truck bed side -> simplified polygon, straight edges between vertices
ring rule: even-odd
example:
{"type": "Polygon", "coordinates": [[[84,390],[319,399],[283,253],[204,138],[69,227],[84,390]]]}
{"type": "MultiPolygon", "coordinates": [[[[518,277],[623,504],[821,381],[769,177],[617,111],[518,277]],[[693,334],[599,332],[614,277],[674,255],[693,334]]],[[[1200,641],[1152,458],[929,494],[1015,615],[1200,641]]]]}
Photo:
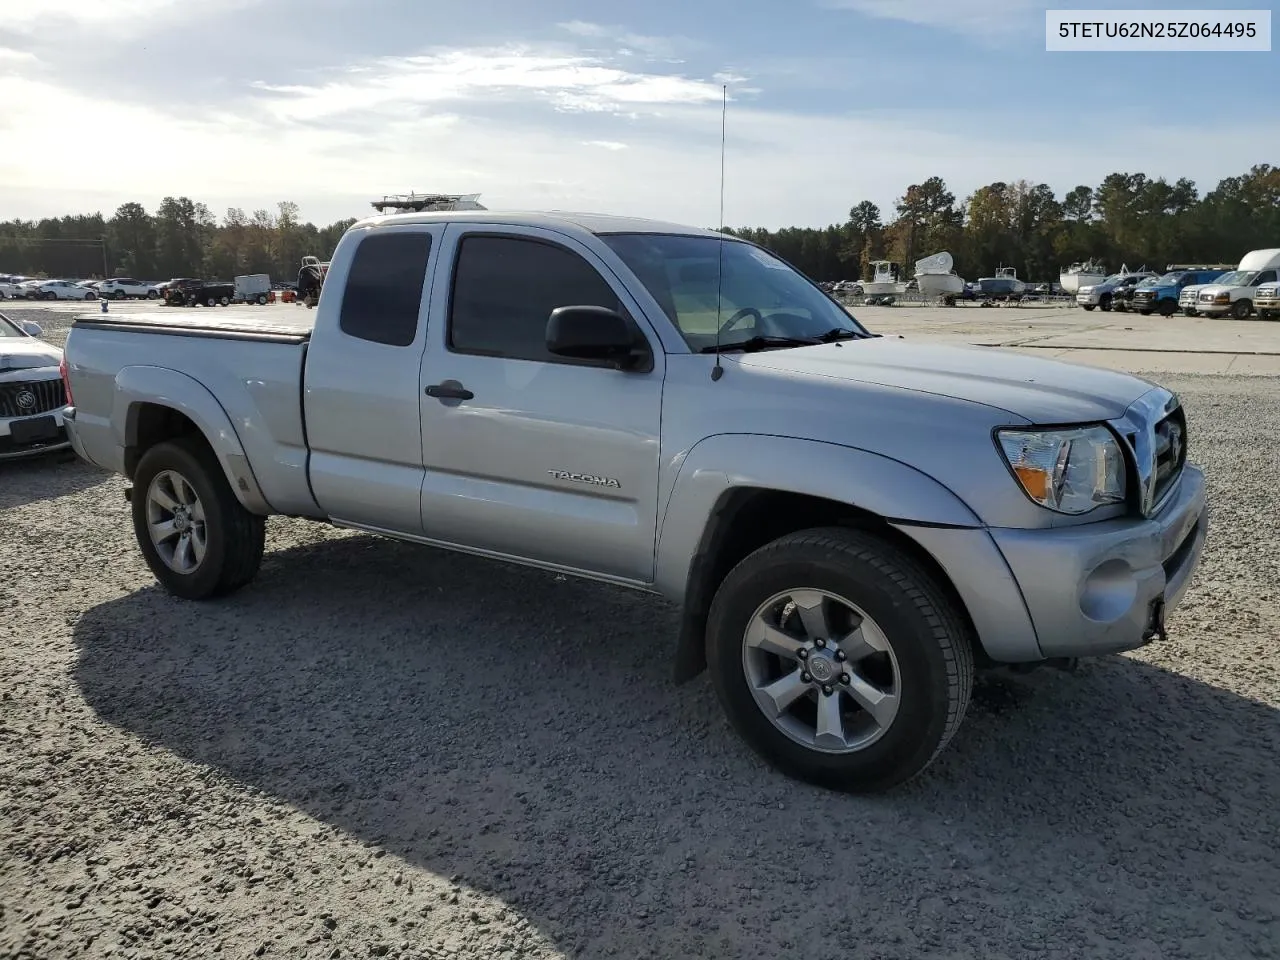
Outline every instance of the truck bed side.
{"type": "Polygon", "coordinates": [[[108,469],[128,475],[132,469],[129,450],[156,419],[156,405],[177,411],[196,423],[219,457],[238,496],[251,510],[322,517],[307,480],[307,447],[301,400],[303,370],[310,336],[310,324],[281,322],[250,310],[175,310],[172,315],[87,315],[76,320],[67,341],[66,356],[76,412],[77,431],[87,457],[108,469]]]}

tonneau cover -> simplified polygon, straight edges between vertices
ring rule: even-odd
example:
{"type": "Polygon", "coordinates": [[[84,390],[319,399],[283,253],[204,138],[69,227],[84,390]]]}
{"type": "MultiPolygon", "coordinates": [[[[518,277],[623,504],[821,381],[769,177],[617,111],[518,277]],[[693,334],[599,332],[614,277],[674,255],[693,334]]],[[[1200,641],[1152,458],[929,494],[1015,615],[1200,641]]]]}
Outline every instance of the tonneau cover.
{"type": "Polygon", "coordinates": [[[107,329],[120,329],[134,332],[292,343],[303,343],[310,339],[315,314],[313,310],[305,310],[292,304],[273,306],[194,308],[175,307],[145,312],[86,313],[76,316],[73,326],[107,329]]]}

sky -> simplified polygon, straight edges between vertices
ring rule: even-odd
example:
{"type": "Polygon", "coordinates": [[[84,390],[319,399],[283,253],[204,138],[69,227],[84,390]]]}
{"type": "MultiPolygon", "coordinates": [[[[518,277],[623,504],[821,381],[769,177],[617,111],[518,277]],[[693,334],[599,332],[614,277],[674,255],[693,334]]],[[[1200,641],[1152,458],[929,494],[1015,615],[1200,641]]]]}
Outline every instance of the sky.
{"type": "MultiPolygon", "coordinates": [[[[1005,0],[517,0],[0,0],[0,220],[103,211],[134,200],[153,210],[164,195],[188,195],[220,215],[231,205],[251,210],[289,199],[316,224],[372,214],[371,199],[417,190],[479,194],[489,209],[561,209],[638,215],[711,227],[720,221],[721,105],[727,87],[724,221],[731,226],[820,226],[845,220],[851,205],[871,199],[888,215],[906,186],[937,174],[961,200],[982,184],[1026,178],[1064,192],[1117,171],[1194,179],[1203,191],[1259,162],[1280,163],[1275,95],[1280,86],[1280,53],[1047,53],[1043,4],[1005,0]]],[[[1089,0],[1090,9],[1130,6],[1089,0]]]]}

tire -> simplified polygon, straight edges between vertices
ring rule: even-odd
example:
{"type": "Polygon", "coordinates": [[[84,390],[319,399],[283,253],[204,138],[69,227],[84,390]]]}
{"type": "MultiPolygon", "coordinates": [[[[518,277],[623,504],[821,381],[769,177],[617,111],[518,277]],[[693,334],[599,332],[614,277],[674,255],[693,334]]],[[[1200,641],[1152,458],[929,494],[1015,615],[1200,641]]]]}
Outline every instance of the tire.
{"type": "Polygon", "coordinates": [[[219,305],[223,307],[227,307],[230,303],[230,298],[224,296],[219,299],[219,305]]]}
{"type": "Polygon", "coordinates": [[[1094,305],[1081,305],[1085,311],[1090,312],[1095,309],[1094,305]]]}
{"type": "Polygon", "coordinates": [[[1145,316],[1150,316],[1153,311],[1149,309],[1145,309],[1143,310],[1139,310],[1140,315],[1145,316]]]}
{"type": "Polygon", "coordinates": [[[1099,307],[1103,312],[1110,312],[1112,309],[1112,297],[1109,293],[1101,297],[1099,307]]]}
{"type": "Polygon", "coordinates": [[[257,298],[256,302],[260,305],[265,305],[268,303],[268,299],[266,295],[260,294],[257,298]]]}
{"type": "Polygon", "coordinates": [[[1253,312],[1251,300],[1242,298],[1234,302],[1231,307],[1231,315],[1234,319],[1241,320],[1248,319],[1253,312]]]}
{"type": "Polygon", "coordinates": [[[112,292],[112,298],[116,300],[122,300],[126,299],[126,292],[120,289],[118,289],[112,292]]]}
{"type": "Polygon", "coordinates": [[[206,305],[211,308],[217,305],[217,299],[211,296],[206,299],[206,305]]]}
{"type": "Polygon", "coordinates": [[[157,299],[159,295],[157,291],[153,290],[148,290],[146,295],[146,299],[151,300],[157,299]]]}
{"type": "MultiPolygon", "coordinates": [[[[189,437],[157,444],[144,454],[134,473],[131,506],[135,535],[144,559],[159,583],[169,592],[186,600],[204,600],[228,594],[251,582],[260,566],[265,542],[265,518],[249,513],[236,499],[215,456],[203,439],[189,437]],[[149,530],[149,514],[153,506],[152,485],[162,474],[169,477],[158,482],[162,490],[176,490],[171,478],[176,474],[193,490],[203,512],[204,553],[193,569],[183,572],[164,559],[149,530]]],[[[196,524],[192,522],[190,538],[194,541],[196,524]]],[[[163,508],[150,519],[163,518],[163,508]]]]}
{"type": "MultiPolygon", "coordinates": [[[[932,578],[913,558],[889,541],[865,532],[841,528],[819,528],[787,535],[755,551],[735,567],[720,586],[711,605],[706,638],[709,672],[721,704],[736,732],[773,767],[805,782],[849,792],[874,792],[888,789],[916,777],[939,755],[961,724],[972,690],[975,657],[967,622],[932,578]],[[790,660],[748,643],[748,628],[781,597],[807,593],[811,602],[820,592],[828,595],[826,630],[834,638],[845,634],[844,647],[834,641],[801,660],[790,660]],[[773,720],[756,699],[773,678],[759,675],[759,664],[773,662],[784,681],[794,675],[805,692],[773,720]],[[825,749],[801,742],[807,712],[815,735],[819,707],[834,698],[841,731],[840,745],[825,749]],[[884,647],[882,642],[851,645],[842,609],[846,603],[871,620],[871,630],[863,619],[857,635],[887,639],[888,652],[875,652],[863,659],[857,653],[884,647]],[[883,696],[887,689],[898,695],[883,723],[856,706],[869,690],[883,696]],[[824,671],[857,672],[858,685],[846,684],[838,677],[824,689],[815,688],[813,675],[800,671],[803,663],[814,671],[821,655],[824,671]],[[873,680],[861,671],[876,667],[873,680]]],[[[778,624],[787,632],[795,631],[800,620],[794,612],[778,624]]]]}
{"type": "Polygon", "coordinates": [[[88,301],[92,301],[97,299],[97,294],[91,291],[87,291],[82,300],[88,301]]]}

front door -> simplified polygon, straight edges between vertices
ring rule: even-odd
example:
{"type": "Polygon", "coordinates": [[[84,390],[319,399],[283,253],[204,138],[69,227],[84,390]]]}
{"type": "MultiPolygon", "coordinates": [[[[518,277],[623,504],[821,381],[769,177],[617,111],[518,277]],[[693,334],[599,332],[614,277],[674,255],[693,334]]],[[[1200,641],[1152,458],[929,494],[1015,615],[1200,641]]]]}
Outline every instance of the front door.
{"type": "Polygon", "coordinates": [[[555,231],[522,227],[454,224],[446,230],[441,252],[454,267],[446,289],[444,275],[432,300],[421,386],[423,463],[422,526],[430,539],[631,582],[651,582],[653,573],[664,355],[633,300],[615,275],[583,243],[555,231]],[[649,346],[647,369],[623,372],[600,364],[556,358],[544,346],[547,316],[558,306],[589,305],[613,307],[631,318],[649,346]]]}

